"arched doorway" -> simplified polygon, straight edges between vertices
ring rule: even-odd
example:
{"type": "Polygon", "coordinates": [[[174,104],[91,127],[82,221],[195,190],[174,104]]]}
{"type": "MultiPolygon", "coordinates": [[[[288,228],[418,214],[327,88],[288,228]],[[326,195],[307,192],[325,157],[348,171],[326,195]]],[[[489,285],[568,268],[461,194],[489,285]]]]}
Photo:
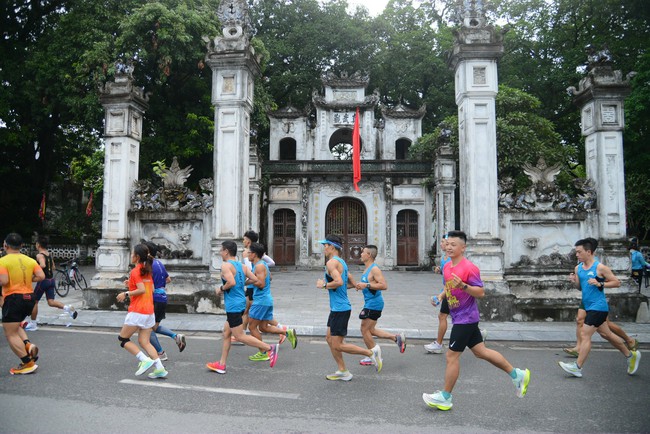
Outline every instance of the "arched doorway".
{"type": "Polygon", "coordinates": [[[361,264],[360,255],[363,248],[367,243],[367,217],[365,208],[362,202],[358,200],[349,198],[341,198],[331,202],[327,208],[326,215],[325,230],[326,234],[335,234],[343,237],[343,248],[342,257],[346,262],[354,264],[361,264]]]}
{"type": "Polygon", "coordinates": [[[412,210],[401,210],[397,215],[396,234],[397,232],[397,265],[418,265],[419,261],[418,254],[418,247],[419,243],[418,236],[418,215],[416,211],[412,210]]]}
{"type": "Polygon", "coordinates": [[[277,265],[295,265],[296,231],[296,215],[294,211],[290,209],[277,209],[273,215],[273,259],[277,265]]]}

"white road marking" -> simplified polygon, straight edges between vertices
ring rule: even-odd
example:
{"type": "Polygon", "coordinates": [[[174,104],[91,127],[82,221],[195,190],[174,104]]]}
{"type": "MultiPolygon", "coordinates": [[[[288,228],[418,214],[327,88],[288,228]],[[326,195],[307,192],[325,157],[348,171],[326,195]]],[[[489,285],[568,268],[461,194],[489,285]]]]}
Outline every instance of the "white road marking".
{"type": "Polygon", "coordinates": [[[237,395],[254,396],[268,398],[299,399],[300,395],[295,393],[272,392],[249,390],[211,387],[188,385],[176,384],[165,381],[144,381],[128,379],[123,379],[118,382],[122,384],[128,384],[142,386],[176,389],[199,391],[213,393],[232,394],[237,395]]]}
{"type": "MultiPolygon", "coordinates": [[[[97,330],[93,330],[72,328],[66,328],[46,326],[39,326],[39,330],[60,332],[67,333],[97,334],[106,335],[115,335],[119,333],[119,329],[111,331],[97,330]]],[[[222,340],[221,332],[214,332],[215,333],[219,333],[213,336],[189,335],[185,332],[186,339],[197,340],[222,340]]],[[[207,333],[211,333],[213,332],[204,332],[207,333]]]]}
{"type": "MultiPolygon", "coordinates": [[[[556,351],[564,353],[561,348],[555,347],[537,347],[515,346],[508,347],[512,350],[527,351],[556,351]]],[[[591,352],[618,352],[618,350],[614,348],[598,348],[592,347],[591,352]]]]}

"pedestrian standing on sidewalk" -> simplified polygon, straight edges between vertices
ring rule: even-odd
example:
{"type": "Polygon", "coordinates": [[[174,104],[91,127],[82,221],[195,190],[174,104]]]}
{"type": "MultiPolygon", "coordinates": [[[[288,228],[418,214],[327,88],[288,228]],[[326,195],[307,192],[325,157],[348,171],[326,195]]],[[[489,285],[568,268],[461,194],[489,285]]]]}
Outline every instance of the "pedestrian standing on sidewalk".
{"type": "Polygon", "coordinates": [[[24,329],[20,327],[20,322],[33,311],[35,301],[31,282],[40,282],[45,278],[45,274],[36,261],[20,252],[23,243],[21,235],[15,233],[9,233],[2,244],[7,255],[0,258],[0,284],[2,288],[2,297],[0,297],[0,304],[2,308],[2,323],[5,335],[11,349],[22,362],[16,367],[10,369],[10,375],[33,373],[39,367],[35,363],[38,358],[38,349],[36,345],[31,343],[24,329]]]}
{"type": "Polygon", "coordinates": [[[274,367],[278,356],[279,344],[269,345],[254,337],[246,334],[243,327],[243,316],[246,306],[245,284],[246,278],[250,279],[250,283],[260,286],[260,282],[252,272],[237,260],[237,245],[233,240],[222,241],[222,248],[220,253],[222,258],[221,277],[223,283],[216,291],[217,295],[223,294],[227,318],[224,324],[221,360],[205,364],[207,368],[220,374],[226,374],[226,364],[231,345],[231,335],[246,345],[257,348],[259,352],[268,352],[270,368],[274,367]]]}
{"type": "Polygon", "coordinates": [[[624,355],[627,360],[627,373],[632,376],[638,368],[641,357],[640,350],[632,351],[611,331],[607,321],[609,309],[604,290],[606,288],[616,288],[620,286],[620,280],[612,273],[611,269],[595,259],[594,255],[595,249],[594,240],[589,238],[580,240],[575,243],[576,256],[579,263],[569,277],[571,282],[582,291],[582,300],[586,313],[583,325],[581,329],[581,338],[578,350],[578,360],[572,363],[558,362],[561,368],[568,373],[576,377],[582,377],[582,369],[591,349],[591,338],[596,331],[624,355]]]}
{"type": "Polygon", "coordinates": [[[364,349],[358,346],[344,342],[351,313],[351,305],[347,293],[348,283],[354,284],[349,280],[347,263],[340,257],[342,249],[342,239],[335,235],[328,235],[325,240],[318,241],[324,246],[324,253],[327,260],[324,279],[318,279],[316,285],[320,288],[328,290],[330,306],[330,312],[327,324],[326,339],[338,368],[336,372],[325,377],[329,380],[335,380],[350,381],[353,376],[346,367],[342,353],[362,355],[370,358],[378,373],[381,371],[383,363],[380,346],[376,345],[371,349],[364,349]]]}
{"type": "Polygon", "coordinates": [[[650,264],[646,262],[644,256],[639,250],[637,244],[632,243],[629,248],[630,253],[631,257],[631,276],[638,285],[639,291],[640,291],[644,273],[649,272],[645,270],[650,266],[650,264]]]}
{"type": "Polygon", "coordinates": [[[167,361],[168,357],[162,347],[158,339],[157,334],[161,334],[173,338],[180,352],[184,350],[186,346],[185,334],[177,333],[159,324],[166,316],[166,311],[168,300],[166,290],[166,284],[171,282],[171,278],[168,273],[164,265],[160,260],[156,259],[159,247],[152,242],[145,242],[151,256],[154,258],[152,264],[152,278],[154,286],[153,298],[154,306],[155,323],[150,336],[150,342],[156,350],[161,361],[167,361]]]}
{"type": "MultiPolygon", "coordinates": [[[[376,328],[377,321],[381,316],[384,305],[384,301],[382,292],[387,290],[388,286],[381,270],[374,262],[378,252],[377,246],[373,245],[368,245],[363,248],[360,256],[362,261],[366,267],[361,279],[355,286],[357,291],[361,290],[364,297],[364,306],[359,315],[361,322],[360,328],[365,345],[369,349],[373,349],[376,345],[373,337],[388,339],[396,343],[401,353],[404,353],[406,346],[406,338],[403,332],[398,334],[393,334],[383,330],[376,328]]],[[[371,357],[367,357],[360,361],[361,365],[368,366],[373,364],[371,357]]]]}
{"type": "Polygon", "coordinates": [[[448,351],[446,353],[446,365],[444,389],[431,394],[424,393],[422,397],[427,405],[443,410],[448,410],[452,408],[452,391],[459,376],[460,370],[460,357],[465,348],[469,347],[475,357],[485,360],[508,374],[511,378],[519,397],[525,396],[530,378],[530,371],[513,367],[502,354],[485,346],[479,328],[479,312],[476,299],[484,297],[485,293],[478,267],[463,256],[466,249],[466,234],[461,231],[449,231],[446,248],[451,261],[445,266],[443,271],[445,280],[445,296],[448,301],[453,323],[448,351]]]}
{"type": "Polygon", "coordinates": [[[153,258],[149,253],[147,246],[139,243],[133,250],[130,261],[136,266],[131,270],[128,280],[124,282],[128,289],[118,294],[116,298],[118,302],[123,303],[128,297],[130,301],[124,324],[118,336],[120,346],[136,357],[139,363],[135,376],[141,375],[154,366],[154,370],[148,374],[148,378],[163,378],[168,375],[156,350],[150,342],[150,337],[155,321],[153,298],[153,291],[152,268],[153,258]],[[129,340],[137,332],[138,334],[138,342],[143,351],[134,343],[129,340]]]}
{"type": "MultiPolygon", "coordinates": [[[[280,335],[283,339],[280,342],[281,344],[285,338],[289,340],[293,349],[297,347],[297,336],[294,329],[282,329],[269,324],[274,319],[273,310],[273,298],[271,292],[271,274],[268,266],[262,258],[265,252],[264,246],[259,243],[255,242],[250,244],[248,258],[253,265],[253,271],[259,282],[255,287],[253,301],[249,313],[249,326],[250,334],[262,342],[262,333],[268,333],[280,335]]],[[[248,357],[250,361],[268,361],[270,357],[268,353],[259,351],[255,354],[248,357]]]]}
{"type": "Polygon", "coordinates": [[[60,309],[69,314],[72,319],[76,319],[79,313],[70,305],[65,305],[59,301],[55,300],[55,289],[56,289],[54,276],[55,264],[48,250],[48,238],[40,236],[35,244],[38,251],[36,258],[39,265],[45,273],[45,279],[37,283],[34,291],[35,303],[28,323],[25,327],[25,330],[30,331],[37,330],[38,304],[44,293],[46,295],[46,299],[49,306],[60,309]]]}

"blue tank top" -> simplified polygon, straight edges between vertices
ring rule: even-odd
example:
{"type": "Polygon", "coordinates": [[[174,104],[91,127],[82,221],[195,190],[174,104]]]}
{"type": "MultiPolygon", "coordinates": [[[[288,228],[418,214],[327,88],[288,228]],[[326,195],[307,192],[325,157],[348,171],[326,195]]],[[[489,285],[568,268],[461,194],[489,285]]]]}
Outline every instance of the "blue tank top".
{"type": "MultiPolygon", "coordinates": [[[[224,291],[224,299],[225,309],[227,313],[244,312],[246,307],[245,284],[245,275],[243,271],[242,265],[240,262],[232,260],[227,260],[235,267],[235,286],[229,289],[224,291]]],[[[225,281],[222,277],[222,281],[225,285],[225,281]]]]}
{"type": "Polygon", "coordinates": [[[443,293],[445,289],[444,290],[446,283],[444,276],[444,268],[447,263],[451,262],[451,258],[449,257],[446,258],[443,256],[440,261],[440,270],[442,277],[443,286],[440,292],[441,293],[443,293]]]}
{"type": "Polygon", "coordinates": [[[583,263],[579,263],[577,269],[577,273],[579,280],[582,293],[582,300],[586,311],[595,311],[608,312],[609,310],[604,291],[600,290],[599,286],[591,285],[587,283],[590,278],[597,278],[597,268],[599,264],[599,261],[594,261],[593,265],[588,269],[583,269],[583,263]]]}
{"type": "MultiPolygon", "coordinates": [[[[364,308],[374,310],[382,311],[384,306],[384,302],[383,295],[381,290],[374,290],[366,288],[362,290],[364,297],[364,308]]],[[[367,268],[361,278],[361,282],[365,283],[369,283],[369,275],[372,269],[377,264],[373,263],[367,268]]]]}
{"type": "MultiPolygon", "coordinates": [[[[343,285],[333,289],[329,288],[330,310],[334,312],[343,312],[351,310],[351,305],[347,294],[348,274],[348,267],[344,260],[337,256],[333,257],[343,265],[343,271],[341,275],[343,281],[343,285]]],[[[325,271],[325,280],[329,282],[333,281],[333,278],[325,271]]]]}
{"type": "Polygon", "coordinates": [[[271,285],[271,277],[268,265],[264,261],[260,260],[255,264],[254,269],[259,263],[263,264],[266,269],[266,276],[263,289],[256,286],[254,286],[253,304],[263,306],[273,306],[273,300],[270,287],[271,285]]]}

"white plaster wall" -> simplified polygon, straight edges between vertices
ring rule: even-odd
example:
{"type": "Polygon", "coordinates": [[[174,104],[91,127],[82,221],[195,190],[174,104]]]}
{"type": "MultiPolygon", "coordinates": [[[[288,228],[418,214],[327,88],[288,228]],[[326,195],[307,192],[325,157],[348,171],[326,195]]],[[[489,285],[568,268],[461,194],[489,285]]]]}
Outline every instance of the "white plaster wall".
{"type": "Polygon", "coordinates": [[[307,128],[307,120],[304,116],[294,119],[286,119],[270,118],[270,160],[279,160],[280,156],[280,141],[285,138],[293,138],[296,142],[296,160],[308,160],[311,158],[313,143],[308,135],[307,128]]]}

